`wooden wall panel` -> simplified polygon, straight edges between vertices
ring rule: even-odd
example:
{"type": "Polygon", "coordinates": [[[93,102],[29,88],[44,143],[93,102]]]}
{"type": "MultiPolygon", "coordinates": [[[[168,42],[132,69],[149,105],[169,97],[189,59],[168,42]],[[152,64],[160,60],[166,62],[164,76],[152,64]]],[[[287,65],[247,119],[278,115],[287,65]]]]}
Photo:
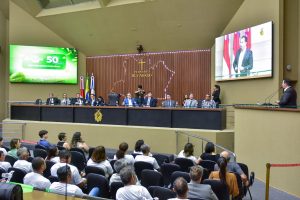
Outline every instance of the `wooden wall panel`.
{"type": "Polygon", "coordinates": [[[211,54],[210,50],[196,50],[194,51],[185,51],[169,52],[151,53],[135,54],[117,55],[105,56],[87,57],[87,72],[90,76],[93,73],[95,77],[95,85],[96,95],[102,95],[107,101],[107,96],[111,89],[114,89],[117,93],[125,94],[128,92],[134,93],[138,84],[142,84],[145,91],[152,91],[154,97],[161,99],[165,98],[166,93],[172,94],[172,99],[177,100],[181,105],[184,95],[193,92],[196,99],[200,99],[204,98],[205,94],[210,93],[210,79],[211,61],[210,63],[211,54]]]}

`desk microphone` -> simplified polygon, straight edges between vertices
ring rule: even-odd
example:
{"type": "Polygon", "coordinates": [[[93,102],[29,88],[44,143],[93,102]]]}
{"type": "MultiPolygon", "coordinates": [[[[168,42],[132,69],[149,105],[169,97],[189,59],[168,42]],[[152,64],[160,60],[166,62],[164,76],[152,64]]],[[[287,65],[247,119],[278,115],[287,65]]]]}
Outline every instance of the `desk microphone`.
{"type": "Polygon", "coordinates": [[[265,98],[263,105],[268,106],[272,105],[270,102],[273,97],[283,88],[280,87],[277,89],[268,96],[265,98]]]}

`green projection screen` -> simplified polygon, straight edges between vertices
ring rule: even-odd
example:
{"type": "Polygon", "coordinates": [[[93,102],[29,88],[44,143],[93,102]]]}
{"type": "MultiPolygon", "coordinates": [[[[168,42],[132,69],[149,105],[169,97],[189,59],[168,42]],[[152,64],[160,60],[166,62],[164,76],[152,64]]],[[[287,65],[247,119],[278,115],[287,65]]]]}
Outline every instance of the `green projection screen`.
{"type": "Polygon", "coordinates": [[[47,83],[70,84],[77,84],[77,70],[78,54],[76,49],[74,48],[49,47],[31,46],[14,45],[10,45],[10,76],[9,78],[11,83],[47,83]]]}

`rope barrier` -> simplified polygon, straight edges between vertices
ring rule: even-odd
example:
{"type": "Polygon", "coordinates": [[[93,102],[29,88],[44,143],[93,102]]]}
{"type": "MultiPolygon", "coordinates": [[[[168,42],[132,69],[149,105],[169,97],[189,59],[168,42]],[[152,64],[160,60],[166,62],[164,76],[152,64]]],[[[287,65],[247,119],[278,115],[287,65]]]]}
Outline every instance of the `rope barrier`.
{"type": "Polygon", "coordinates": [[[284,164],[273,164],[267,163],[266,166],[266,185],[265,200],[269,200],[269,193],[270,177],[270,168],[273,167],[284,167],[282,168],[291,167],[300,167],[300,163],[284,164]]]}

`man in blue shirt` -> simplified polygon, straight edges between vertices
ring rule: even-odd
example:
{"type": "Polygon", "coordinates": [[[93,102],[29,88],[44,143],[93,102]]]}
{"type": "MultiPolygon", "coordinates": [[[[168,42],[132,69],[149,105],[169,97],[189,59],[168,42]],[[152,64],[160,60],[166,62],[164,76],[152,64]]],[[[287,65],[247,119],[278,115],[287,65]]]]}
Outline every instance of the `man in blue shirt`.
{"type": "Polygon", "coordinates": [[[38,144],[46,148],[47,149],[48,149],[53,146],[54,145],[52,145],[47,141],[48,135],[48,131],[46,130],[41,130],[40,132],[39,130],[40,141],[39,139],[38,144]]]}

